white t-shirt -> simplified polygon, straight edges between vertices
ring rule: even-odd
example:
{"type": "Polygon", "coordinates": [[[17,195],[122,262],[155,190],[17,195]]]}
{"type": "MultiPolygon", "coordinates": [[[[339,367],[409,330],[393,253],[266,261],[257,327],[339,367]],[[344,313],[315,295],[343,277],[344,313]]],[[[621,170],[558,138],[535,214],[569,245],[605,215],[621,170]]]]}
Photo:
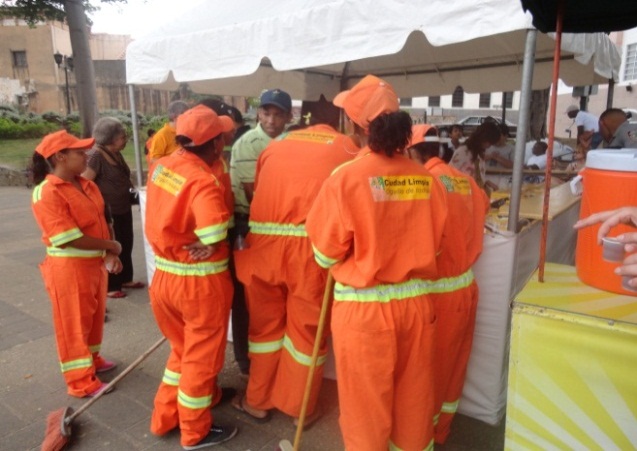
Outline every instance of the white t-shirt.
{"type": "Polygon", "coordinates": [[[533,155],[529,158],[527,162],[527,166],[536,165],[539,169],[543,169],[546,168],[547,164],[547,158],[546,154],[542,154],[544,155],[538,155],[540,156],[533,155]]]}
{"type": "Polygon", "coordinates": [[[579,111],[575,119],[575,125],[578,127],[583,125],[584,131],[590,131],[599,132],[599,121],[598,117],[588,112],[583,111],[579,111]]]}

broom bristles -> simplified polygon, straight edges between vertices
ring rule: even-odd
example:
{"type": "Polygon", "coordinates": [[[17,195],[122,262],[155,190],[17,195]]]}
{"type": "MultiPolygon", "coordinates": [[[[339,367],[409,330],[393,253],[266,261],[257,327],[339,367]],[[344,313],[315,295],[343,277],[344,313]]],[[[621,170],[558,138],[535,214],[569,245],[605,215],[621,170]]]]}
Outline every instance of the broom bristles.
{"type": "Polygon", "coordinates": [[[41,451],[59,451],[63,450],[69,440],[69,437],[65,437],[62,433],[61,426],[67,408],[62,408],[50,413],[47,417],[47,422],[44,441],[42,442],[41,451]]]}

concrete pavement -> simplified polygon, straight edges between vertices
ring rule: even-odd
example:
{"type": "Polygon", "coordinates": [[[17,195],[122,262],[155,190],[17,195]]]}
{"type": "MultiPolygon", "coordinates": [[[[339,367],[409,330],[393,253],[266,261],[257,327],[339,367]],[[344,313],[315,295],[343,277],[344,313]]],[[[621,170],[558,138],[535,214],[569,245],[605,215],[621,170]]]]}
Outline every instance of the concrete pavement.
{"type": "MultiPolygon", "coordinates": [[[[59,369],[51,320],[50,306],[37,265],[44,259],[44,249],[29,204],[31,190],[19,187],[1,187],[0,192],[1,231],[0,238],[0,430],[0,450],[23,450],[38,449],[43,439],[47,414],[63,406],[79,407],[85,401],[68,396],[59,369]]],[[[169,346],[165,344],[118,384],[116,391],[103,397],[73,423],[72,450],[180,450],[178,432],[158,439],[148,430],[153,398],[161,378],[169,346]]],[[[109,380],[153,344],[160,336],[150,309],[147,290],[128,290],[128,298],[108,300],[109,320],[106,324],[102,349],[103,355],[119,362],[119,368],[103,380],[109,380]]],[[[290,418],[277,412],[268,424],[256,424],[226,404],[212,410],[218,422],[233,423],[239,427],[239,434],[232,440],[215,448],[222,450],[273,450],[281,439],[293,440],[295,431],[290,418]]],[[[338,426],[338,409],[336,383],[325,379],[320,401],[325,416],[303,435],[302,449],[309,451],[342,450],[343,445],[338,426]]],[[[478,421],[461,415],[455,420],[448,444],[435,448],[443,451],[480,450],[502,450],[504,440],[504,426],[492,427],[478,421]]],[[[136,244],[134,250],[135,280],[146,281],[139,212],[134,208],[136,244]]],[[[239,372],[233,361],[231,346],[227,346],[226,365],[219,378],[222,385],[243,389],[245,385],[238,376],[239,372]]]]}

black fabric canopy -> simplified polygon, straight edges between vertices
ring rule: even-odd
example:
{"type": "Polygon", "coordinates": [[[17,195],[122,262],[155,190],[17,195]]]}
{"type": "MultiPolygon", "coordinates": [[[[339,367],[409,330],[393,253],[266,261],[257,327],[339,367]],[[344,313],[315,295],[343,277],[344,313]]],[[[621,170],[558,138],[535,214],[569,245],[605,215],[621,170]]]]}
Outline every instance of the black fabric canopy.
{"type": "MultiPolygon", "coordinates": [[[[619,31],[637,27],[637,0],[564,0],[565,8],[563,23],[563,31],[567,33],[583,33],[619,31]]],[[[522,6],[525,11],[530,11],[533,16],[533,26],[543,33],[556,31],[557,4],[559,0],[521,0],[522,6]]]]}

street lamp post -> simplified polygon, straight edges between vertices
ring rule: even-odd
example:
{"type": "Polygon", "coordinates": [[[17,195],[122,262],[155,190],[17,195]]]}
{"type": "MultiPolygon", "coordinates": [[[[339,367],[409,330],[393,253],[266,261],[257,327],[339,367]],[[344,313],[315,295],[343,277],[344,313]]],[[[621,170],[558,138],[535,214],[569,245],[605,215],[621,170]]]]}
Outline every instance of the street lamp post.
{"type": "Polygon", "coordinates": [[[57,51],[53,56],[56,64],[58,68],[63,68],[65,73],[65,93],[66,99],[67,115],[71,115],[71,108],[70,93],[68,77],[68,72],[73,70],[73,57],[71,56],[63,55],[57,51]]]}

